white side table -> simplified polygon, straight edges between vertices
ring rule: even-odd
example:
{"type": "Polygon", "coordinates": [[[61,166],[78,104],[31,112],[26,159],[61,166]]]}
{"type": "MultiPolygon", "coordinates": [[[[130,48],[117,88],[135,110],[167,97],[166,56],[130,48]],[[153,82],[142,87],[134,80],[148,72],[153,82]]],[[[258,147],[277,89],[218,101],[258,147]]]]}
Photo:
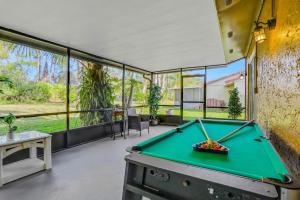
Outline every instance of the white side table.
{"type": "Polygon", "coordinates": [[[0,136],[0,188],[4,184],[40,171],[50,169],[52,168],[51,147],[51,135],[43,133],[36,131],[25,132],[16,134],[13,140],[7,139],[7,136],[0,136]],[[26,159],[15,162],[5,165],[3,165],[3,159],[12,154],[16,152],[25,149],[30,148],[30,157],[26,159]],[[43,148],[44,152],[44,159],[42,160],[37,158],[37,148],[43,148]]]}

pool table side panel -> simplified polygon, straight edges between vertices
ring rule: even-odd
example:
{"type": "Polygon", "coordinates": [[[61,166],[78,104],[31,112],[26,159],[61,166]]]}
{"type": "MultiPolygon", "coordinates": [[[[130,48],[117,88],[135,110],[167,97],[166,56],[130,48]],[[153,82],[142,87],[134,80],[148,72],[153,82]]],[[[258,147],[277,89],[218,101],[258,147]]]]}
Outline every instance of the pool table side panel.
{"type": "Polygon", "coordinates": [[[278,197],[277,189],[272,185],[264,183],[243,177],[222,172],[190,165],[183,164],[159,158],[140,154],[136,153],[133,153],[127,156],[126,156],[125,160],[132,162],[140,163],[140,164],[159,168],[165,170],[170,171],[192,177],[212,182],[230,187],[236,188],[250,192],[256,193],[274,198],[278,197]]]}

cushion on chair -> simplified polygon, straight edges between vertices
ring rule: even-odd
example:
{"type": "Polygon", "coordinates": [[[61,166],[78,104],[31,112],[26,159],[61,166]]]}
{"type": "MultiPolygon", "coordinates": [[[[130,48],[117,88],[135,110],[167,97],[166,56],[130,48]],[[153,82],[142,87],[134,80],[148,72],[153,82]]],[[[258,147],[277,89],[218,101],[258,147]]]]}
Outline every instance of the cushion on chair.
{"type": "Polygon", "coordinates": [[[148,129],[150,124],[149,121],[142,121],[141,124],[141,130],[148,129]]]}
{"type": "Polygon", "coordinates": [[[128,116],[136,116],[137,114],[136,113],[136,109],[134,108],[129,108],[128,110],[127,108],[127,112],[128,116]]]}

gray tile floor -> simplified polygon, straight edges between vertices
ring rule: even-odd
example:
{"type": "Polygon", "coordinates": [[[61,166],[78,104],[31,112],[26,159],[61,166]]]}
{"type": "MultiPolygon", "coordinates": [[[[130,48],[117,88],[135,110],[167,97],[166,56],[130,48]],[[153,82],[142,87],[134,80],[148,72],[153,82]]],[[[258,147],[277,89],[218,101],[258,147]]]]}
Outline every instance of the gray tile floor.
{"type": "Polygon", "coordinates": [[[123,180],[125,169],[125,164],[124,157],[127,153],[125,150],[127,147],[157,135],[173,128],[166,126],[151,127],[149,136],[145,130],[140,138],[138,132],[132,131],[128,138],[124,139],[118,136],[114,142],[109,138],[86,144],[53,154],[53,169],[46,172],[41,172],[33,175],[8,184],[4,186],[0,189],[0,200],[120,200],[122,195],[123,180]]]}

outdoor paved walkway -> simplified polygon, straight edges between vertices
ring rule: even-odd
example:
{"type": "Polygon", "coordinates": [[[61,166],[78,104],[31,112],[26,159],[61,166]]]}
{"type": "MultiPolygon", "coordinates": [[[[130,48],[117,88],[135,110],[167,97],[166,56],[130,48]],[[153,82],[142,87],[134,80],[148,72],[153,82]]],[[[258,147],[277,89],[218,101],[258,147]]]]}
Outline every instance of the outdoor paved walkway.
{"type": "Polygon", "coordinates": [[[121,200],[124,174],[125,170],[125,164],[124,157],[127,153],[125,150],[126,148],[142,141],[171,129],[175,127],[161,126],[151,127],[149,136],[146,130],[143,133],[141,138],[138,132],[131,131],[131,133],[127,139],[117,137],[115,141],[108,138],[79,146],[53,154],[53,169],[46,172],[41,172],[33,175],[8,184],[4,186],[0,189],[0,200],[121,200]]]}

